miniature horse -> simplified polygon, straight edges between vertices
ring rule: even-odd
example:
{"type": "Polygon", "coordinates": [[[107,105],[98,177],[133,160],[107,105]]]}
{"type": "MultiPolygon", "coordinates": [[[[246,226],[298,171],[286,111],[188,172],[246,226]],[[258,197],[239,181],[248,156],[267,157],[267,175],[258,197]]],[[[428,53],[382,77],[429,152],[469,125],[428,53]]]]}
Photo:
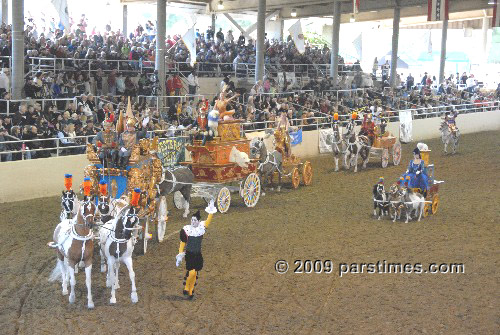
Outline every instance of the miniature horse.
{"type": "Polygon", "coordinates": [[[348,169],[352,166],[354,166],[354,172],[357,172],[358,160],[358,156],[361,156],[362,160],[362,168],[366,168],[366,166],[369,160],[370,150],[371,148],[370,141],[367,136],[362,135],[358,136],[355,133],[355,125],[353,120],[346,125],[347,133],[343,136],[347,144],[346,151],[344,157],[344,166],[348,169]]]}
{"type": "Polygon", "coordinates": [[[99,233],[100,237],[101,255],[104,254],[107,260],[107,278],[106,283],[107,287],[111,287],[111,294],[110,303],[115,305],[116,301],[115,291],[119,286],[118,278],[120,261],[125,264],[129,272],[129,277],[131,281],[131,299],[132,303],[138,302],[138,298],[136,290],[135,279],[135,273],[133,269],[132,255],[134,248],[135,240],[132,236],[132,230],[136,230],[139,223],[138,213],[139,209],[136,207],[127,207],[118,214],[116,218],[103,225],[100,229],[99,233]]]}
{"type": "Polygon", "coordinates": [[[389,204],[388,197],[385,191],[384,185],[380,183],[378,183],[373,187],[374,207],[374,216],[377,216],[377,208],[378,210],[378,220],[380,220],[382,216],[387,215],[388,213],[389,204]]]}
{"type": "Polygon", "coordinates": [[[159,184],[159,188],[160,192],[159,196],[165,196],[172,193],[178,191],[182,194],[184,201],[184,210],[183,217],[187,217],[189,213],[190,202],[191,196],[191,191],[194,180],[194,175],[192,171],[187,167],[176,167],[176,168],[164,170],[163,180],[159,184]]]}
{"type": "Polygon", "coordinates": [[[66,219],[72,219],[74,216],[78,211],[79,203],[73,190],[68,190],[70,191],[62,191],[61,202],[62,209],[60,217],[61,222],[62,221],[66,219]]]}
{"type": "MultiPolygon", "coordinates": [[[[270,177],[271,188],[273,185],[273,178],[274,172],[278,172],[278,184],[277,191],[279,192],[281,188],[281,182],[283,171],[282,169],[283,159],[282,155],[279,151],[275,150],[272,152],[268,152],[264,142],[263,138],[254,138],[250,144],[250,158],[254,159],[258,157],[259,159],[259,164],[258,171],[262,180],[262,189],[264,192],[264,185],[270,177]]],[[[265,196],[265,193],[261,194],[265,196]]]]}
{"type": "Polygon", "coordinates": [[[71,220],[64,220],[61,224],[57,226],[54,232],[54,242],[49,245],[57,249],[58,262],[51,274],[49,281],[54,281],[62,278],[62,292],[64,296],[68,293],[67,289],[68,273],[69,275],[71,290],[69,298],[70,303],[75,303],[75,267],[79,262],[83,262],[85,266],[88,306],[89,310],[94,307],[91,291],[91,276],[93,253],[93,234],[92,230],[94,223],[95,204],[86,197],[84,203],[75,218],[71,220]]]}
{"type": "Polygon", "coordinates": [[[412,213],[415,211],[416,217],[420,221],[424,211],[425,199],[420,193],[413,191],[405,186],[401,191],[401,195],[403,199],[405,206],[406,215],[406,219],[405,223],[408,223],[411,218],[412,213]]]}
{"type": "Polygon", "coordinates": [[[331,143],[331,146],[334,159],[335,163],[335,172],[339,171],[339,158],[342,153],[343,155],[344,149],[344,141],[341,137],[339,126],[338,122],[336,122],[332,124],[332,129],[333,133],[328,135],[327,139],[327,143],[331,143]]]}
{"type": "Polygon", "coordinates": [[[450,143],[452,147],[452,154],[455,154],[458,147],[459,140],[460,136],[460,133],[457,127],[453,125],[449,125],[445,122],[443,122],[440,127],[441,134],[441,138],[444,145],[444,152],[448,154],[447,148],[450,143]]]}

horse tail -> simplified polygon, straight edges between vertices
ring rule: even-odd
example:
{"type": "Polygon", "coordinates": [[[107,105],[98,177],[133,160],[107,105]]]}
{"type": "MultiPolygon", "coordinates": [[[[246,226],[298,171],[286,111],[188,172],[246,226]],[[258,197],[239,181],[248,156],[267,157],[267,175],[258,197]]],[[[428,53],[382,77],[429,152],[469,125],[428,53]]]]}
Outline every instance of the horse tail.
{"type": "Polygon", "coordinates": [[[60,281],[62,281],[62,271],[60,262],[57,262],[48,279],[49,282],[60,281]]]}

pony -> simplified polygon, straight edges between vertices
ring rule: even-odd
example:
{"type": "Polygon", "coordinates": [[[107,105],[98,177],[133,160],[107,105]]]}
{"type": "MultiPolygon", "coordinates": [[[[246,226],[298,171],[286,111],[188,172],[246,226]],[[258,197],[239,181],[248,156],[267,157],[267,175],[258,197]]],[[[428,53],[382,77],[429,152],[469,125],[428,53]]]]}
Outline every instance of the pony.
{"type": "Polygon", "coordinates": [[[192,185],[194,181],[194,175],[192,171],[187,167],[180,166],[172,169],[168,169],[164,170],[163,176],[163,180],[159,184],[159,196],[165,196],[174,192],[179,191],[182,195],[184,199],[184,210],[183,217],[187,217],[189,213],[189,208],[190,204],[191,194],[192,185]]]}
{"type": "Polygon", "coordinates": [[[406,187],[401,189],[401,195],[403,199],[404,203],[404,207],[406,214],[406,219],[405,223],[408,223],[411,218],[413,211],[416,215],[416,219],[418,216],[418,221],[420,222],[422,216],[424,211],[425,199],[420,193],[414,192],[410,189],[406,187]]]}
{"type": "Polygon", "coordinates": [[[340,155],[344,153],[345,146],[345,142],[341,135],[338,122],[334,122],[336,123],[332,123],[332,129],[333,133],[332,134],[328,134],[326,142],[330,144],[332,149],[333,156],[335,163],[335,171],[338,172],[339,170],[339,159],[340,155]]]}
{"type": "MultiPolygon", "coordinates": [[[[97,212],[99,220],[97,224],[101,227],[112,221],[116,215],[111,208],[111,200],[109,196],[100,196],[98,201],[97,212]]],[[[106,241],[99,238],[100,242],[100,246],[99,250],[100,254],[100,258],[101,272],[106,272],[105,256],[102,251],[102,243],[106,241]]],[[[99,228],[99,236],[101,236],[101,228],[99,228]]]]}
{"type": "Polygon", "coordinates": [[[389,206],[388,197],[383,184],[379,183],[373,187],[374,207],[374,216],[377,216],[377,208],[378,210],[378,220],[380,220],[382,216],[387,215],[389,206]]]}
{"type": "Polygon", "coordinates": [[[441,138],[444,145],[444,152],[447,153],[447,148],[450,143],[452,147],[452,154],[455,154],[458,147],[460,135],[460,133],[458,129],[455,125],[449,125],[445,122],[443,122],[440,127],[441,134],[441,138]]]}
{"type": "Polygon", "coordinates": [[[107,275],[106,286],[111,288],[111,293],[110,304],[116,304],[116,290],[119,286],[118,278],[120,261],[125,264],[129,272],[129,276],[131,283],[131,299],[132,303],[138,303],[138,297],[135,282],[135,273],[133,269],[132,255],[134,250],[135,240],[132,235],[132,231],[137,229],[139,222],[138,213],[140,208],[127,206],[123,209],[116,218],[107,222],[100,228],[99,232],[101,255],[105,255],[107,262],[107,275]]]}
{"type": "Polygon", "coordinates": [[[397,184],[393,184],[390,188],[390,190],[387,194],[388,198],[388,202],[390,205],[390,216],[393,221],[394,222],[401,217],[402,210],[404,207],[403,196],[402,198],[401,191],[397,184]]]}
{"type": "Polygon", "coordinates": [[[254,138],[250,143],[250,158],[255,159],[258,157],[259,161],[258,171],[263,182],[262,184],[262,188],[264,191],[264,185],[270,177],[271,190],[273,185],[273,178],[274,172],[278,172],[278,184],[277,191],[280,192],[281,188],[281,181],[283,172],[282,168],[283,160],[282,154],[276,150],[269,153],[264,143],[264,138],[254,138]]]}
{"type": "Polygon", "coordinates": [[[84,263],[85,269],[87,292],[87,307],[90,309],[94,308],[91,290],[91,278],[93,251],[93,241],[94,237],[92,229],[94,225],[94,214],[96,209],[95,204],[86,197],[83,204],[74,219],[67,219],[60,223],[56,228],[53,235],[54,242],[48,244],[51,247],[56,248],[57,258],[57,263],[50,276],[48,281],[62,280],[62,295],[68,294],[67,285],[69,274],[69,279],[71,290],[69,297],[69,303],[75,303],[75,266],[80,262],[84,263]]]}
{"type": "Polygon", "coordinates": [[[369,159],[370,151],[371,147],[369,138],[363,135],[357,136],[355,133],[355,125],[353,121],[352,121],[347,124],[346,129],[346,134],[344,135],[344,139],[346,143],[346,150],[344,156],[344,166],[348,169],[352,166],[354,166],[354,172],[357,172],[358,161],[358,157],[361,156],[363,164],[362,163],[362,168],[365,169],[369,159]]]}

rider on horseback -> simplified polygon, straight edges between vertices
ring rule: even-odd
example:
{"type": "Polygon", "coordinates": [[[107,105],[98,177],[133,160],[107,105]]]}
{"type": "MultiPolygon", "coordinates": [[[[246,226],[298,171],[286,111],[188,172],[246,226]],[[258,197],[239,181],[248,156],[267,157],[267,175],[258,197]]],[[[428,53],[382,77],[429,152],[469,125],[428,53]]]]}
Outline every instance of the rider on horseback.
{"type": "Polygon", "coordinates": [[[446,112],[445,116],[443,120],[443,126],[447,125],[449,127],[450,131],[454,131],[457,129],[456,124],[456,117],[458,116],[458,112],[455,110],[450,111],[452,112],[446,112]]]}

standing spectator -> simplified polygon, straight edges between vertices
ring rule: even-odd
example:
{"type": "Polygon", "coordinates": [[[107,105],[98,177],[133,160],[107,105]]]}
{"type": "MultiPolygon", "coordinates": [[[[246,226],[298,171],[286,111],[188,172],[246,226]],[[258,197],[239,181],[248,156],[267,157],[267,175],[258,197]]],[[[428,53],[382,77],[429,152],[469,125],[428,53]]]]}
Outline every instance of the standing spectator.
{"type": "Polygon", "coordinates": [[[117,95],[123,95],[125,92],[125,79],[122,74],[123,73],[119,73],[117,78],[116,79],[116,91],[117,95]]]}
{"type": "Polygon", "coordinates": [[[178,73],[176,73],[174,74],[173,83],[173,87],[175,91],[175,96],[180,96],[181,94],[181,90],[183,87],[183,85],[178,73]]]}
{"type": "Polygon", "coordinates": [[[406,86],[408,91],[411,90],[411,89],[414,85],[414,78],[411,74],[410,72],[409,74],[406,81],[406,86]]]}
{"type": "Polygon", "coordinates": [[[5,68],[4,67],[0,73],[0,92],[9,92],[10,90],[9,70],[10,69],[5,68]]]}
{"type": "MultiPolygon", "coordinates": [[[[197,87],[198,89],[199,85],[198,77],[195,70],[193,70],[189,75],[187,78],[188,82],[188,86],[189,94],[192,95],[196,95],[197,87]]],[[[193,98],[190,98],[190,100],[193,100],[193,98]]]]}
{"type": "Polygon", "coordinates": [[[378,61],[377,57],[375,57],[372,69],[372,73],[375,78],[378,68],[378,61]]]}
{"type": "Polygon", "coordinates": [[[243,32],[242,31],[238,39],[238,46],[242,47],[243,46],[246,44],[246,40],[245,36],[243,32]]]}
{"type": "Polygon", "coordinates": [[[216,35],[217,39],[221,44],[224,43],[224,35],[222,31],[222,28],[220,28],[216,35]]]}
{"type": "Polygon", "coordinates": [[[107,80],[108,82],[108,94],[112,96],[115,96],[117,91],[117,85],[116,70],[113,70],[109,75],[107,80]]]}

